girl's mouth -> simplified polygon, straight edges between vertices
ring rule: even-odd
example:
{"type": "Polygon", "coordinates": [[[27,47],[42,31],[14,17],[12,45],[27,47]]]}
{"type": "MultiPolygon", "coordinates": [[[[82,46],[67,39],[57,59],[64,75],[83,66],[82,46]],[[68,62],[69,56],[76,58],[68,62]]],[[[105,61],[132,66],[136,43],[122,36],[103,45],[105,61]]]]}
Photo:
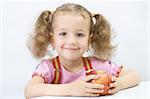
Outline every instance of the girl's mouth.
{"type": "Polygon", "coordinates": [[[79,50],[79,48],[65,48],[63,49],[72,50],[79,50]]]}

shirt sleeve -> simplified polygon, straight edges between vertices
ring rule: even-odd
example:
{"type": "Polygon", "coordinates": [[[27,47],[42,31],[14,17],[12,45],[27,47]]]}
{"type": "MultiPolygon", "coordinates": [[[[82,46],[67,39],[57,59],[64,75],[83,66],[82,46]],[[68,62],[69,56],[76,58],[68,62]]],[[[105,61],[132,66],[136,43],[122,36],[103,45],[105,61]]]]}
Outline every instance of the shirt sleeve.
{"type": "Polygon", "coordinates": [[[32,75],[32,77],[37,76],[39,76],[43,78],[46,84],[47,83],[48,83],[52,81],[51,79],[52,77],[51,76],[50,67],[46,60],[43,60],[36,68],[32,75]]]}
{"type": "Polygon", "coordinates": [[[113,62],[114,61],[109,61],[110,66],[110,70],[109,71],[112,76],[114,76],[118,77],[121,71],[121,69],[124,67],[121,65],[119,65],[113,62]]]}

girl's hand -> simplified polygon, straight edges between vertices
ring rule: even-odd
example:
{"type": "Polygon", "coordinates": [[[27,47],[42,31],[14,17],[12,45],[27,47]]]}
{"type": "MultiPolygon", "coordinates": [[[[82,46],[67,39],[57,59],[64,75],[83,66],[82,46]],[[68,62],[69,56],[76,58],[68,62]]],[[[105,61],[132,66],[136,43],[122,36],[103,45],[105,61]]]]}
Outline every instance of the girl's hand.
{"type": "Polygon", "coordinates": [[[112,77],[112,83],[109,84],[110,89],[108,90],[108,94],[113,94],[119,91],[120,89],[121,91],[121,85],[117,79],[116,77],[112,77]]]}
{"type": "Polygon", "coordinates": [[[103,90],[102,90],[104,87],[104,85],[100,84],[96,84],[88,82],[92,80],[92,79],[96,79],[100,76],[96,75],[89,75],[87,76],[86,76],[84,80],[80,80],[70,83],[69,88],[70,91],[69,92],[71,96],[99,96],[102,92],[103,94],[103,90]]]}

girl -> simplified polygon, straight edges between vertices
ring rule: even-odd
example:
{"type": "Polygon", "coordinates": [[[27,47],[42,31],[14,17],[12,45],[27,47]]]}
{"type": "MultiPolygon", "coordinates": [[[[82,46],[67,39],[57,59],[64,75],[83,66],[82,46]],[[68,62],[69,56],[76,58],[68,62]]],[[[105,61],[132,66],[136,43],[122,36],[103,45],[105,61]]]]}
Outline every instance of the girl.
{"type": "Polygon", "coordinates": [[[38,19],[36,23],[35,32],[32,38],[30,46],[31,51],[36,58],[40,58],[44,57],[47,53],[48,47],[50,45],[58,52],[58,56],[53,58],[45,59],[38,65],[32,76],[32,79],[28,83],[25,90],[25,95],[27,98],[39,96],[53,95],[66,96],[97,96],[101,95],[104,91],[103,89],[105,86],[101,84],[90,83],[91,80],[99,78],[99,75],[87,75],[90,71],[95,70],[104,70],[112,76],[112,83],[109,84],[110,89],[108,90],[108,94],[113,94],[119,91],[139,84],[140,80],[138,73],[133,70],[128,70],[119,65],[116,64],[110,60],[115,47],[111,45],[110,38],[111,40],[111,31],[110,26],[106,20],[102,15],[98,14],[91,14],[87,9],[82,6],[77,4],[67,3],[57,8],[54,12],[46,11],[42,12],[38,19]],[[91,47],[94,51],[93,57],[82,57],[87,50],[91,50],[91,47]]]}

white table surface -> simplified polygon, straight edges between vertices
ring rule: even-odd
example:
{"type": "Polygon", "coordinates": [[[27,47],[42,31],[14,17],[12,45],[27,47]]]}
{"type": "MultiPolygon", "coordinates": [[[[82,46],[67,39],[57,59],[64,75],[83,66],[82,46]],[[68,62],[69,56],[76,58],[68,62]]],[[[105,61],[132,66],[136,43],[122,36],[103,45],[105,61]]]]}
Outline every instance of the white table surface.
{"type": "Polygon", "coordinates": [[[66,99],[81,99],[79,98],[83,99],[81,98],[86,99],[90,99],[88,98],[92,99],[90,98],[94,99],[92,98],[101,99],[150,99],[150,81],[142,81],[139,85],[134,87],[123,90],[116,93],[112,95],[107,96],[91,97],[69,97],[53,96],[45,96],[33,98],[30,99],[63,99],[61,98],[66,99]],[[148,93],[149,91],[149,95],[148,93]]]}

